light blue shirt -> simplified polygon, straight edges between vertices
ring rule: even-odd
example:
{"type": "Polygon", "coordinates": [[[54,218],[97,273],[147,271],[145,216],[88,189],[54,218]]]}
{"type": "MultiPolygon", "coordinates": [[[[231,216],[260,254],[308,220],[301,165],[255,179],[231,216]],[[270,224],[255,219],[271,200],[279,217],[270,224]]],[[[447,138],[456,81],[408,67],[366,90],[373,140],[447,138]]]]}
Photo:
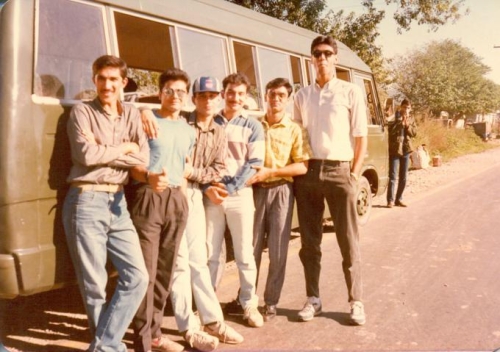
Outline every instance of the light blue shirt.
{"type": "Polygon", "coordinates": [[[172,120],[160,117],[157,110],[154,111],[159,127],[158,138],[148,140],[150,151],[150,162],[148,170],[155,173],[161,173],[163,168],[166,168],[170,185],[181,186],[182,184],[186,158],[190,155],[196,139],[195,130],[187,124],[184,118],[180,117],[176,120],[172,120]]]}

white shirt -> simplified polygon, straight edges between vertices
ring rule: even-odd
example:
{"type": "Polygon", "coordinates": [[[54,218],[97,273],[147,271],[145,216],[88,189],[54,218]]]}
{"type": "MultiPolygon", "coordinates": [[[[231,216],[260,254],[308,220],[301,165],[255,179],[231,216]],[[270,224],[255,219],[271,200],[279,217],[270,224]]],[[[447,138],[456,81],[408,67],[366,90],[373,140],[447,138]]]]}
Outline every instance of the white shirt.
{"type": "Polygon", "coordinates": [[[354,156],[354,137],[360,137],[367,136],[367,109],[362,90],[355,84],[334,78],[322,88],[316,83],[301,89],[297,94],[294,101],[294,120],[306,128],[309,134],[309,139],[313,154],[313,159],[322,159],[346,161],[352,160],[354,156]]]}

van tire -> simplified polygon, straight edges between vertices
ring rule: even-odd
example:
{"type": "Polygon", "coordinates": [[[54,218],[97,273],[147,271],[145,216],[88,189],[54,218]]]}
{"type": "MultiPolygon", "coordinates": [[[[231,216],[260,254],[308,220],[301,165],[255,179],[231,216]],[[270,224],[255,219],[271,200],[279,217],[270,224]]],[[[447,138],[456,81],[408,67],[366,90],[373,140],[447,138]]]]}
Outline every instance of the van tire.
{"type": "Polygon", "coordinates": [[[372,206],[372,194],[370,185],[366,177],[361,176],[358,183],[358,188],[356,194],[356,204],[357,220],[358,226],[363,226],[367,224],[371,214],[372,206]]]}

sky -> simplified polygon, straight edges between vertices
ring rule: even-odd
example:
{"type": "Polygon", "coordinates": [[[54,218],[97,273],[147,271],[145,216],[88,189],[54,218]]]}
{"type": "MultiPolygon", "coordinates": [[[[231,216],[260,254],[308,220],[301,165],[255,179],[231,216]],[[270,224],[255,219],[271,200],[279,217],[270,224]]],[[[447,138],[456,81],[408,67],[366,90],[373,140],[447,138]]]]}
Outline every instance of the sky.
{"type": "MultiPolygon", "coordinates": [[[[482,63],[492,69],[485,77],[500,85],[500,0],[468,0],[464,2],[463,8],[469,8],[470,12],[468,16],[463,16],[454,24],[450,23],[440,27],[436,32],[428,31],[428,26],[419,26],[414,23],[409,31],[398,34],[396,23],[392,16],[396,7],[392,5],[386,5],[384,0],[375,0],[374,4],[377,9],[386,11],[385,18],[379,26],[379,36],[376,40],[376,44],[382,47],[383,55],[387,58],[404,54],[410,50],[415,50],[434,40],[439,41],[446,39],[457,40],[463,46],[469,49],[482,59],[482,63]]],[[[335,11],[343,9],[347,13],[353,11],[359,14],[363,12],[363,7],[360,0],[327,0],[327,6],[335,11]]]]}

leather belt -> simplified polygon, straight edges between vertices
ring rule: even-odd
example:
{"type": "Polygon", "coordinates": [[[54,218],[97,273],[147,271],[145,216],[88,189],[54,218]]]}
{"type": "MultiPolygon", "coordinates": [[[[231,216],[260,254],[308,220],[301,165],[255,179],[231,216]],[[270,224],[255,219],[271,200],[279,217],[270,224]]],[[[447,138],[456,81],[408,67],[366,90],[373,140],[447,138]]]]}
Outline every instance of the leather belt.
{"type": "Polygon", "coordinates": [[[76,188],[80,190],[80,192],[90,191],[101,192],[113,193],[117,193],[123,190],[123,185],[113,184],[96,184],[84,182],[73,182],[72,184],[71,182],[71,187],[76,188]]]}
{"type": "Polygon", "coordinates": [[[269,182],[264,182],[256,183],[255,185],[262,188],[272,188],[286,184],[291,182],[284,179],[282,179],[278,180],[269,182]]]}
{"type": "Polygon", "coordinates": [[[309,165],[315,165],[330,166],[335,167],[340,166],[346,164],[350,164],[350,162],[348,161],[333,160],[323,159],[310,159],[309,161],[309,165]]]}

